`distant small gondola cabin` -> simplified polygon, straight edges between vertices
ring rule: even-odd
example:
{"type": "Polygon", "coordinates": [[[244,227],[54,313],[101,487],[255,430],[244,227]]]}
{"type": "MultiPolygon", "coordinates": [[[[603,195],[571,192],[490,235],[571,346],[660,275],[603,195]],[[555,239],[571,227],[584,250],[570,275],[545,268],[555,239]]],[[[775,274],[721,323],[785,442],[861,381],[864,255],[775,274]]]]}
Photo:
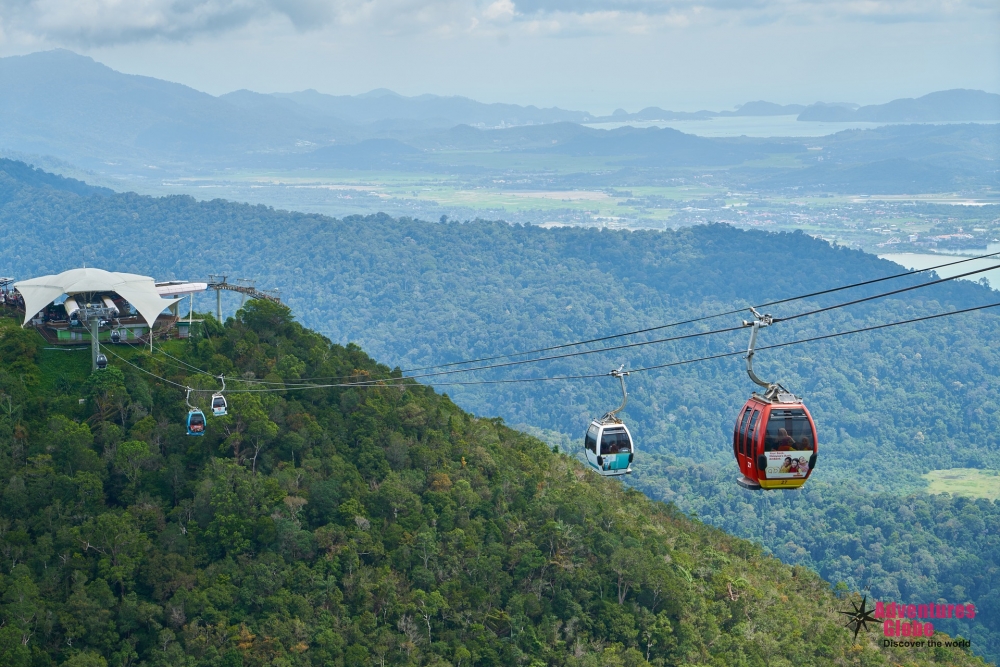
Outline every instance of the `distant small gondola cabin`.
{"type": "Polygon", "coordinates": [[[187,419],[187,436],[205,436],[206,420],[204,413],[198,409],[193,409],[189,411],[187,419]]]}

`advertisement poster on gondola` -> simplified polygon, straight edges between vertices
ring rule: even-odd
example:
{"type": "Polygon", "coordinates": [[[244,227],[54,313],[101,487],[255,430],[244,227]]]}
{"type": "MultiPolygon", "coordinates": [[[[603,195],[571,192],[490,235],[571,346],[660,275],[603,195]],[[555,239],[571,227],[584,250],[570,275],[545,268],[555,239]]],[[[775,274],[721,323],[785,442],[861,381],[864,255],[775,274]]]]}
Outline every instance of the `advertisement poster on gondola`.
{"type": "Polygon", "coordinates": [[[813,451],[772,451],[766,452],[767,460],[766,474],[769,479],[792,478],[802,478],[808,474],[808,463],[813,451]]]}

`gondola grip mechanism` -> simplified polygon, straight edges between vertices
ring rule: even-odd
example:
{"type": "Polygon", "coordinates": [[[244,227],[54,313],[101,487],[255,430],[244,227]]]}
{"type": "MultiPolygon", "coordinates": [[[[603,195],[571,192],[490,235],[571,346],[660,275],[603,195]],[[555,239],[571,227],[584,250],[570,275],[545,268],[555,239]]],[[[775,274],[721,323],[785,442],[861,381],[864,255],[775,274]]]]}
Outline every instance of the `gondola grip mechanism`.
{"type": "Polygon", "coordinates": [[[617,369],[614,369],[608,374],[619,379],[621,386],[623,396],[623,400],[620,406],[614,410],[607,413],[602,417],[602,421],[609,420],[617,420],[616,415],[626,406],[628,398],[627,392],[624,381],[624,377],[629,375],[629,372],[623,370],[624,364],[617,369]]]}
{"type": "Polygon", "coordinates": [[[769,326],[773,323],[774,319],[770,314],[761,315],[754,307],[749,308],[753,314],[755,319],[751,322],[746,320],[743,321],[743,326],[748,327],[752,327],[752,331],[746,355],[747,367],[747,373],[752,381],[762,387],[766,388],[770,388],[772,384],[761,379],[754,373],[752,364],[755,351],[757,336],[760,328],[769,326]]]}

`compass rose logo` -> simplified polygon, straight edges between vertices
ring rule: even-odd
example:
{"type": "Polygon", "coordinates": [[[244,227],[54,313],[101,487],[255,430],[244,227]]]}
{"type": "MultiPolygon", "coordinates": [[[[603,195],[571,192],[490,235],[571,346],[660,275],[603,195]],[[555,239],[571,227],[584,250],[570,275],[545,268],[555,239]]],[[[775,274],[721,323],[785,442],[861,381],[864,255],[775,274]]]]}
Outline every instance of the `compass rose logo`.
{"type": "Polygon", "coordinates": [[[852,601],[853,611],[843,611],[837,612],[850,617],[846,626],[854,631],[854,641],[856,642],[859,631],[863,628],[867,633],[869,630],[868,623],[878,624],[880,622],[871,615],[875,608],[867,608],[867,596],[863,597],[860,607],[852,601]]]}

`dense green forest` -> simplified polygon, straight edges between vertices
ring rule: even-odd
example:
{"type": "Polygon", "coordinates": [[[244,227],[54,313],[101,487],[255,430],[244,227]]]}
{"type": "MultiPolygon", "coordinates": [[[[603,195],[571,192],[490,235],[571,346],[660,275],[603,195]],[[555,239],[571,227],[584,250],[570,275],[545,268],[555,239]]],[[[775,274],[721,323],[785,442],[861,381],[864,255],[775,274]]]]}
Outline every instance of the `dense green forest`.
{"type": "MultiPolygon", "coordinates": [[[[340,220],[218,201],[199,203],[185,196],[156,199],[130,194],[80,196],[56,184],[30,184],[6,171],[0,175],[0,241],[7,250],[7,273],[27,278],[84,264],[169,278],[202,278],[210,273],[257,277],[261,286],[277,286],[299,320],[341,343],[354,341],[377,357],[404,369],[526,349],[655,325],[898,272],[899,266],[798,234],[767,234],[711,225],[666,232],[614,232],[586,229],[542,229],[489,222],[431,223],[378,216],[340,220]]],[[[994,541],[998,504],[920,497],[923,471],[954,467],[1000,468],[1000,351],[997,314],[987,311],[759,354],[757,370],[805,397],[818,424],[821,454],[814,477],[803,492],[758,497],[733,487],[730,438],[734,415],[751,389],[739,357],[630,376],[630,401],[625,413],[639,446],[636,483],[654,498],[669,497],[681,508],[739,535],[758,540],[773,554],[814,568],[829,580],[859,591],[868,584],[876,597],[914,602],[965,595],[984,611],[970,624],[976,652],[1000,658],[1000,609],[1000,553],[994,541]],[[884,522],[892,511],[905,518],[895,532],[884,522]]],[[[605,372],[619,365],[646,366],[745,348],[747,335],[741,331],[692,341],[642,347],[479,373],[428,378],[466,410],[552,431],[552,441],[576,441],[589,419],[615,405],[617,387],[608,381],[549,382],[482,386],[449,386],[444,382],[605,372]]],[[[780,342],[998,301],[996,293],[981,285],[956,281],[777,325],[763,332],[763,344],[780,342]]],[[[925,274],[776,307],[778,317],[932,279],[925,274]]],[[[739,323],[739,315],[704,323],[718,329],[739,323]]],[[[699,330],[693,326],[651,334],[663,336],[699,330]]]]}
{"type": "Polygon", "coordinates": [[[297,324],[285,306],[252,301],[223,327],[210,318],[197,337],[167,346],[172,356],[117,348],[107,369],[90,373],[86,354],[44,349],[42,338],[9,319],[0,320],[0,400],[0,463],[5,471],[0,518],[0,662],[11,667],[134,665],[594,665],[971,665],[983,663],[960,649],[880,649],[877,633],[862,633],[857,645],[837,612],[846,606],[814,572],[766,557],[757,546],[686,518],[680,511],[585,471],[577,461],[493,419],[476,419],[431,389],[414,383],[262,393],[249,379],[278,382],[319,375],[364,379],[397,376],[353,346],[339,346],[297,324]],[[230,414],[211,420],[205,437],[185,436],[183,386],[211,388],[215,379],[195,368],[246,380],[230,384],[230,414]]]}
{"type": "Polygon", "coordinates": [[[1000,506],[995,502],[944,495],[873,493],[860,480],[840,480],[835,484],[813,480],[804,491],[805,503],[794,494],[747,494],[733,484],[731,471],[654,454],[638,473],[634,485],[652,498],[675,502],[680,508],[721,529],[770,546],[772,553],[784,562],[816,569],[828,582],[849,582],[860,588],[869,585],[882,600],[930,600],[976,599],[979,611],[976,623],[945,621],[940,627],[969,637],[980,652],[996,655],[996,620],[1000,615],[996,554],[1000,553],[1000,506]]]}

